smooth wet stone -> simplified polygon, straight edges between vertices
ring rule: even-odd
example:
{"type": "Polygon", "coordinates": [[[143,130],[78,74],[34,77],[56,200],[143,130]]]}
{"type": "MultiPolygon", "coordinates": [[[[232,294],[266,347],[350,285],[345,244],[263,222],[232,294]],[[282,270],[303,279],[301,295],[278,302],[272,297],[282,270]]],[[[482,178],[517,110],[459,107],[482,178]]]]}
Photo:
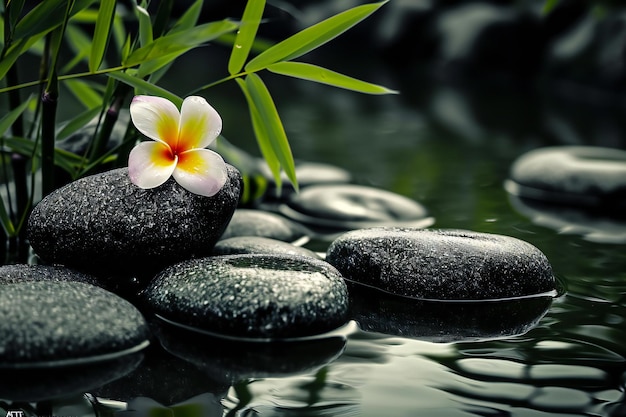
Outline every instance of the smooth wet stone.
{"type": "Polygon", "coordinates": [[[256,236],[269,238],[286,242],[292,242],[308,240],[308,230],[301,225],[281,215],[267,211],[251,209],[244,209],[240,208],[235,211],[230,222],[221,237],[222,240],[233,237],[248,236],[256,236]]]}
{"type": "Polygon", "coordinates": [[[59,366],[74,362],[81,363],[96,361],[111,355],[121,355],[140,350],[148,344],[149,332],[147,325],[141,313],[132,304],[120,297],[106,290],[86,283],[63,281],[26,281],[16,283],[0,284],[0,318],[0,368],[29,368],[59,366]]]}
{"type": "Polygon", "coordinates": [[[288,202],[279,206],[278,211],[282,214],[296,221],[314,228],[325,228],[346,230],[377,226],[427,227],[433,222],[424,206],[402,195],[368,186],[348,184],[335,184],[331,185],[317,185],[304,188],[299,194],[292,195],[288,202]]]}
{"type": "Polygon", "coordinates": [[[218,241],[214,248],[213,253],[215,255],[248,254],[279,254],[294,256],[305,256],[320,259],[318,254],[306,248],[278,240],[257,236],[241,236],[239,237],[234,237],[218,241]]]}
{"type": "Polygon", "coordinates": [[[55,191],[43,199],[33,210],[28,222],[28,238],[35,253],[46,263],[60,264],[100,276],[152,276],[165,266],[185,259],[209,255],[226,227],[237,205],[241,188],[241,177],[239,171],[228,165],[228,180],[222,189],[213,197],[206,197],[191,193],[182,188],[171,178],[164,184],[156,188],[147,190],[141,189],[129,181],[127,168],[116,169],[77,180],[55,191]]]}
{"type": "Polygon", "coordinates": [[[626,150],[589,146],[555,146],[536,149],[520,156],[513,164],[510,171],[510,178],[505,185],[508,192],[521,197],[569,205],[593,207],[602,206],[604,210],[620,211],[626,208],[626,150]]]}
{"type": "Polygon", "coordinates": [[[346,279],[394,294],[421,299],[446,300],[478,300],[512,298],[548,293],[554,291],[556,286],[550,263],[541,251],[529,243],[512,237],[461,230],[424,230],[405,228],[372,228],[347,232],[331,243],[326,255],[326,261],[336,267],[346,279]]]}
{"type": "Polygon", "coordinates": [[[169,321],[208,332],[237,337],[259,339],[279,339],[303,337],[327,332],[344,324],[347,320],[348,297],[346,284],[337,270],[324,261],[300,256],[276,255],[225,255],[185,261],[167,268],[154,278],[144,293],[147,306],[159,316],[169,321]]]}
{"type": "Polygon", "coordinates": [[[82,282],[94,285],[97,285],[96,277],[61,266],[20,264],[8,264],[0,266],[0,285],[28,281],[71,281],[82,282]]]}

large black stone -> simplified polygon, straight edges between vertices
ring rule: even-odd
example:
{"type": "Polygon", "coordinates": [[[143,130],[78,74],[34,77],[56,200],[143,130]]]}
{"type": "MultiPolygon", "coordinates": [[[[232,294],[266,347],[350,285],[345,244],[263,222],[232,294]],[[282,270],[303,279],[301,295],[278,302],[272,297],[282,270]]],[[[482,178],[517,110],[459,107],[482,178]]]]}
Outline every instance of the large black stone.
{"type": "Polygon", "coordinates": [[[335,268],[323,261],[301,256],[248,254],[218,256],[189,260],[168,267],[155,277],[145,291],[144,295],[148,307],[161,317],[175,323],[206,331],[235,337],[261,339],[279,339],[303,337],[323,333],[341,326],[347,321],[348,295],[345,282],[335,268]]]}
{"type": "Polygon", "coordinates": [[[424,230],[405,228],[373,228],[347,232],[335,240],[327,250],[326,261],[335,266],[346,279],[399,295],[421,299],[444,300],[478,300],[512,298],[548,293],[555,290],[555,281],[550,264],[544,254],[532,245],[524,241],[506,236],[459,230],[424,230]]]}
{"type": "Polygon", "coordinates": [[[29,281],[0,284],[0,355],[0,368],[17,369],[59,366],[75,363],[88,363],[103,360],[113,355],[121,355],[139,350],[148,345],[149,333],[148,326],[140,312],[130,303],[117,295],[96,286],[80,282],[46,280],[44,281],[29,281]]]}
{"type": "Polygon", "coordinates": [[[90,275],[61,266],[20,264],[9,264],[0,266],[0,284],[6,284],[29,281],[74,281],[87,283],[97,285],[98,283],[96,278],[90,275]]]}
{"type": "Polygon", "coordinates": [[[213,197],[206,197],[188,192],[171,179],[157,188],[145,190],[131,184],[126,167],[77,180],[55,191],[43,199],[33,210],[28,222],[28,238],[35,253],[47,263],[61,264],[101,276],[152,276],[165,266],[186,259],[208,255],[226,227],[237,205],[241,189],[241,177],[239,171],[228,165],[228,180],[222,189],[213,197]]]}

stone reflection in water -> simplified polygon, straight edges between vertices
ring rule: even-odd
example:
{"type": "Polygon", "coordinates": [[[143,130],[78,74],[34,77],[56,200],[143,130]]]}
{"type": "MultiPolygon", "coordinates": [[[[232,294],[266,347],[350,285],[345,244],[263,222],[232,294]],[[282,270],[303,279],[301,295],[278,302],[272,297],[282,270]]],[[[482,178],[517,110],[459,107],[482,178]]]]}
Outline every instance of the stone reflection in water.
{"type": "Polygon", "coordinates": [[[495,339],[524,334],[535,326],[547,312],[552,302],[552,297],[546,296],[494,301],[464,302],[422,301],[393,295],[354,284],[350,286],[350,316],[357,321],[363,330],[441,343],[456,341],[495,339]]]}
{"type": "Polygon", "coordinates": [[[231,384],[251,378],[261,378],[294,375],[312,372],[333,361],[342,353],[346,343],[346,334],[355,325],[350,325],[342,330],[317,337],[298,340],[267,342],[256,342],[234,338],[224,338],[185,329],[165,323],[159,323],[157,330],[157,335],[164,349],[173,355],[195,365],[215,381],[231,384]]]}
{"type": "Polygon", "coordinates": [[[530,199],[521,198],[510,193],[509,198],[511,206],[521,214],[527,217],[536,225],[546,227],[560,233],[578,235],[589,241],[601,243],[621,244],[626,243],[626,219],[613,216],[609,216],[604,213],[587,210],[575,207],[566,207],[530,199]]]}

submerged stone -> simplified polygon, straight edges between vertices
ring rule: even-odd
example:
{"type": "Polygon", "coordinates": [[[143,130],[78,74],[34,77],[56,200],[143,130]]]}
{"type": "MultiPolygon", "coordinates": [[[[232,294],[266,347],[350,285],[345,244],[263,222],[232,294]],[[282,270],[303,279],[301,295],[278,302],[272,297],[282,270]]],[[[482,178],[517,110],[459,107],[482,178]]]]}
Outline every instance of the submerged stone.
{"type": "Polygon", "coordinates": [[[213,253],[215,255],[248,254],[278,254],[294,256],[300,255],[320,259],[319,255],[309,249],[278,240],[259,236],[239,236],[218,241],[214,248],[213,253]]]}
{"type": "Polygon", "coordinates": [[[623,214],[623,210],[626,206],[626,151],[612,148],[589,146],[556,146],[536,149],[521,156],[512,164],[510,178],[505,184],[507,191],[520,197],[574,206],[602,207],[604,212],[609,211],[623,214]]]}
{"type": "Polygon", "coordinates": [[[240,208],[235,211],[229,224],[220,239],[244,236],[256,236],[269,238],[286,242],[295,242],[304,240],[308,240],[308,230],[301,225],[279,214],[263,210],[245,209],[240,208]]]}
{"type": "Polygon", "coordinates": [[[165,266],[185,259],[208,255],[226,227],[237,205],[241,189],[241,177],[239,171],[228,165],[228,179],[223,188],[213,197],[205,197],[186,191],[171,178],[165,184],[153,189],[141,189],[130,182],[127,168],[121,168],[79,179],[49,194],[34,208],[28,222],[28,238],[35,253],[46,263],[60,264],[100,276],[152,276],[165,266]]]}
{"type": "Polygon", "coordinates": [[[443,300],[479,300],[512,298],[543,294],[554,291],[556,285],[551,266],[544,254],[531,244],[513,237],[460,230],[423,230],[407,228],[373,228],[347,232],[332,242],[327,252],[326,261],[336,267],[347,280],[374,287],[393,294],[420,299],[443,300]]]}
{"type": "Polygon", "coordinates": [[[288,202],[279,206],[278,211],[291,219],[317,229],[348,230],[379,226],[427,227],[434,221],[428,216],[428,212],[421,204],[404,196],[388,191],[362,185],[344,184],[333,184],[331,185],[315,185],[304,188],[299,194],[292,195],[288,202]]]}
{"type": "Polygon", "coordinates": [[[28,281],[0,284],[0,318],[0,368],[5,369],[49,367],[78,363],[96,362],[112,356],[129,354],[142,349],[148,344],[149,332],[148,327],[141,313],[129,302],[104,289],[81,282],[59,281],[28,281]]]}
{"type": "Polygon", "coordinates": [[[247,254],[218,256],[189,260],[170,266],[156,276],[145,291],[144,296],[148,307],[165,320],[204,331],[235,337],[259,339],[280,339],[310,336],[330,331],[347,322],[348,297],[346,284],[337,270],[324,261],[300,256],[247,254]]]}

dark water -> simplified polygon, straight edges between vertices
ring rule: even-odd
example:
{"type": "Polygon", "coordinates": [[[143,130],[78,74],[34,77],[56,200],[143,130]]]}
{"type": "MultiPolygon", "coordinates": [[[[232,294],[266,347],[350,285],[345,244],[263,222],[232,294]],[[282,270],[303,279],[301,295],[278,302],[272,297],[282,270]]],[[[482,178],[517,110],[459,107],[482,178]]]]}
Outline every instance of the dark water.
{"type": "MultiPolygon", "coordinates": [[[[626,416],[626,250],[626,222],[599,215],[588,219],[582,213],[523,206],[503,189],[511,163],[524,152],[541,146],[575,144],[626,147],[621,109],[563,98],[554,86],[439,82],[434,78],[370,67],[352,74],[402,90],[400,95],[372,97],[307,83],[267,76],[297,159],[333,164],[351,171],[356,182],[394,191],[423,203],[435,220],[434,228],[455,228],[513,236],[530,242],[546,254],[562,287],[556,298],[487,305],[422,304],[369,293],[357,294],[353,320],[340,337],[276,346],[248,344],[165,332],[162,345],[153,344],[136,370],[91,392],[113,408],[118,400],[142,412],[119,415],[153,415],[164,408],[178,409],[176,415],[197,416],[490,416],[542,417],[547,416],[626,416]]],[[[233,143],[256,153],[245,104],[234,84],[213,89],[206,95],[224,116],[224,135],[233,143]]],[[[327,242],[311,242],[312,248],[322,252],[327,242]]]]}
{"type": "MultiPolygon", "coordinates": [[[[380,81],[389,80],[404,92],[397,96],[369,97],[300,82],[276,83],[273,90],[297,159],[328,163],[349,169],[357,182],[391,190],[423,203],[435,219],[434,228],[456,228],[514,236],[532,243],[546,254],[560,283],[560,294],[555,298],[488,305],[422,304],[369,293],[357,293],[352,325],[343,330],[347,340],[333,338],[277,348],[233,342],[229,344],[196,338],[165,337],[164,348],[152,347],[141,367],[129,376],[95,391],[100,397],[128,401],[136,397],[148,397],[168,407],[186,401],[213,412],[209,415],[283,416],[626,416],[626,281],[625,222],[598,215],[592,218],[564,209],[550,211],[523,206],[503,189],[511,163],[526,151],[545,145],[578,144],[624,147],[622,121],[585,102],[564,102],[544,89],[514,86],[473,85],[470,89],[415,76],[377,72],[380,81]]],[[[225,113],[224,135],[232,141],[255,152],[247,125],[228,118],[248,117],[244,106],[225,113]]],[[[227,87],[215,92],[214,102],[231,94],[227,87]]],[[[325,242],[312,242],[312,249],[323,251],[325,242]]],[[[135,407],[158,407],[149,401],[135,407]]]]}

